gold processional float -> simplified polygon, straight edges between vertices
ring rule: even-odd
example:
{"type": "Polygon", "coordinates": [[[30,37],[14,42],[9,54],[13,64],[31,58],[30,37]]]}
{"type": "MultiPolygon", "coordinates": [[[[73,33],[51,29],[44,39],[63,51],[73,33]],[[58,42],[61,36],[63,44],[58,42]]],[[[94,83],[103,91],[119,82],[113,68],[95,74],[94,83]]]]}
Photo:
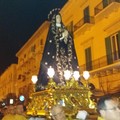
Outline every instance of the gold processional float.
{"type": "MultiPolygon", "coordinates": [[[[27,113],[28,115],[39,116],[46,116],[48,119],[50,116],[50,110],[53,105],[57,104],[61,104],[64,108],[66,115],[70,117],[74,116],[77,114],[78,110],[86,110],[90,109],[91,110],[95,108],[94,104],[91,100],[90,98],[91,94],[88,84],[83,85],[79,85],[78,81],[79,81],[80,76],[79,74],[78,63],[75,51],[74,45],[73,38],[62,22],[62,19],[58,9],[57,8],[52,10],[48,16],[49,22],[50,20],[50,25],[46,42],[44,49],[42,60],[41,59],[40,74],[41,78],[38,79],[41,80],[47,80],[48,83],[46,87],[38,92],[36,92],[32,93],[30,97],[31,99],[28,106],[27,107],[27,113]],[[56,84],[56,79],[57,81],[59,78],[59,81],[65,81],[65,84],[56,84]],[[56,70],[57,75],[58,75],[57,79],[54,76],[56,70]],[[69,69],[74,72],[72,73],[68,70],[69,69]],[[47,77],[47,76],[49,76],[49,82],[47,77]],[[54,70],[52,67],[49,66],[54,66],[54,70]],[[45,79],[42,78],[45,76],[45,79]]],[[[89,77],[90,76],[88,71],[84,71],[83,76],[87,81],[89,77]]],[[[33,78],[34,83],[37,79],[36,80],[37,75],[34,80],[33,78]]]]}
{"type": "MultiPolygon", "coordinates": [[[[88,71],[84,71],[83,76],[86,80],[86,84],[82,85],[84,86],[79,85],[78,81],[77,81],[79,77],[79,73],[77,71],[73,72],[75,73],[75,76],[69,80],[69,71],[66,71],[66,85],[64,86],[57,85],[52,79],[54,74],[54,69],[50,67],[48,71],[49,71],[48,74],[50,78],[48,84],[44,90],[37,92],[32,93],[30,97],[31,100],[28,106],[27,107],[27,113],[28,115],[37,116],[46,116],[49,120],[50,116],[50,110],[52,106],[57,104],[61,104],[64,108],[66,115],[67,116],[71,118],[77,114],[78,110],[91,110],[95,111],[95,104],[90,98],[92,94],[88,86],[89,73],[88,71]]],[[[34,81],[34,77],[35,77],[36,80],[35,81],[37,80],[35,75],[33,78],[34,81]]]]}

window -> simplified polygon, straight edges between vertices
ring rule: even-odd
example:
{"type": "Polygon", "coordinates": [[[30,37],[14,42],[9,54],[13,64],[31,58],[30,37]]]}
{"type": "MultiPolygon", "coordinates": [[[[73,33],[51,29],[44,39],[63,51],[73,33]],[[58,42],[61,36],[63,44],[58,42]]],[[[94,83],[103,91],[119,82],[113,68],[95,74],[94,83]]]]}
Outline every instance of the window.
{"type": "Polygon", "coordinates": [[[109,0],[102,0],[103,4],[103,8],[106,8],[104,7],[108,6],[108,4],[109,0]]]}
{"type": "Polygon", "coordinates": [[[31,52],[35,52],[36,46],[37,45],[33,45],[31,48],[31,52]]]}
{"type": "Polygon", "coordinates": [[[112,52],[113,54],[112,53],[113,61],[114,61],[119,59],[120,57],[120,46],[118,37],[118,33],[116,33],[110,37],[111,41],[112,52]]]}
{"type": "Polygon", "coordinates": [[[24,54],[24,58],[26,58],[26,54],[24,54]]]}
{"type": "Polygon", "coordinates": [[[106,38],[105,37],[106,50],[107,60],[108,64],[114,63],[112,62],[115,61],[119,59],[120,59],[120,31],[116,33],[106,38]]]}
{"type": "Polygon", "coordinates": [[[43,39],[40,40],[40,45],[43,45],[43,39]]]}
{"type": "Polygon", "coordinates": [[[119,2],[119,0],[102,0],[103,6],[103,8],[107,7],[110,3],[115,2],[119,2]]]}
{"type": "Polygon", "coordinates": [[[84,23],[89,23],[90,21],[90,17],[89,10],[89,6],[85,8],[84,11],[84,23]]]}
{"type": "Polygon", "coordinates": [[[85,49],[85,53],[86,65],[86,70],[92,70],[92,60],[91,51],[91,47],[89,47],[85,49]]]}

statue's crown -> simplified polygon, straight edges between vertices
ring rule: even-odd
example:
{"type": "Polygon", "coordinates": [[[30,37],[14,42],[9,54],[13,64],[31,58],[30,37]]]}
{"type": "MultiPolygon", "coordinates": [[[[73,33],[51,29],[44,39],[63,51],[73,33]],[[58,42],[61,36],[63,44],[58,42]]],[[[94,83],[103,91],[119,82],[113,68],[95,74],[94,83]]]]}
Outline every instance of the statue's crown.
{"type": "Polygon", "coordinates": [[[52,10],[51,10],[49,14],[48,15],[48,20],[51,21],[53,17],[53,16],[58,14],[60,10],[60,8],[56,8],[52,10]]]}

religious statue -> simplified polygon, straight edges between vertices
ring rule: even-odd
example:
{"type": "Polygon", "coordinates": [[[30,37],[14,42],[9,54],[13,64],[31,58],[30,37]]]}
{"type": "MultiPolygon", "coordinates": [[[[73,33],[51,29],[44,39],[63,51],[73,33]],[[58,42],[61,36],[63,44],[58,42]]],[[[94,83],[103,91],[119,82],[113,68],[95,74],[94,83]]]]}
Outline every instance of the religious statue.
{"type": "Polygon", "coordinates": [[[38,81],[36,85],[38,92],[40,89],[41,85],[43,86],[47,85],[47,84],[49,80],[47,73],[47,69],[51,66],[55,70],[54,81],[58,84],[64,85],[66,83],[64,77],[64,72],[65,70],[69,70],[72,72],[76,70],[79,71],[78,63],[76,54],[74,46],[74,42],[72,37],[69,32],[64,25],[62,21],[62,18],[59,12],[59,9],[55,9],[50,12],[49,17],[50,25],[49,30],[46,41],[43,53],[43,56],[40,64],[40,68],[38,76],[38,81]]]}

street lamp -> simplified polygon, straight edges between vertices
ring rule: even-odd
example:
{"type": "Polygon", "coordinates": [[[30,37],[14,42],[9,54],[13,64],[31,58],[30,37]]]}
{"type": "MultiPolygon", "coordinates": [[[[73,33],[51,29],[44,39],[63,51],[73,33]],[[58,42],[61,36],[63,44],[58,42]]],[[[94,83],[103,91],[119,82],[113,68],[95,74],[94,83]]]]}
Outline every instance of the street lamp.
{"type": "Polygon", "coordinates": [[[79,86],[78,81],[80,77],[79,71],[74,71],[73,74],[73,81],[72,79],[74,87],[78,88],[79,86]]]}
{"type": "Polygon", "coordinates": [[[12,105],[14,103],[14,99],[10,99],[9,104],[12,105]]]}
{"type": "Polygon", "coordinates": [[[53,77],[55,73],[54,69],[50,66],[48,69],[47,73],[50,79],[50,81],[48,83],[48,88],[55,88],[56,87],[56,83],[53,81],[53,77]]]}
{"type": "Polygon", "coordinates": [[[69,80],[71,76],[71,72],[69,70],[65,70],[64,73],[65,80],[69,80]]]}
{"type": "Polygon", "coordinates": [[[37,76],[35,75],[33,75],[31,79],[34,86],[33,85],[34,89],[33,87],[35,93],[35,90],[36,92],[35,85],[38,80],[37,76]]]}
{"type": "Polygon", "coordinates": [[[79,81],[78,80],[80,77],[79,71],[75,71],[73,72],[73,76],[75,80],[75,81],[79,81]]]}
{"type": "Polygon", "coordinates": [[[55,73],[54,69],[50,66],[48,69],[47,73],[49,77],[49,78],[53,78],[53,77],[55,73]]]}
{"type": "Polygon", "coordinates": [[[88,80],[90,76],[89,72],[87,71],[83,71],[83,76],[86,81],[87,81],[86,86],[87,87],[89,87],[89,80],[88,80]]]}
{"type": "Polygon", "coordinates": [[[87,71],[83,71],[83,78],[84,76],[85,80],[89,80],[88,79],[90,76],[89,72],[87,71]]]}
{"type": "Polygon", "coordinates": [[[31,79],[33,84],[37,84],[35,83],[39,80],[38,79],[36,75],[33,75],[31,79]]]}

